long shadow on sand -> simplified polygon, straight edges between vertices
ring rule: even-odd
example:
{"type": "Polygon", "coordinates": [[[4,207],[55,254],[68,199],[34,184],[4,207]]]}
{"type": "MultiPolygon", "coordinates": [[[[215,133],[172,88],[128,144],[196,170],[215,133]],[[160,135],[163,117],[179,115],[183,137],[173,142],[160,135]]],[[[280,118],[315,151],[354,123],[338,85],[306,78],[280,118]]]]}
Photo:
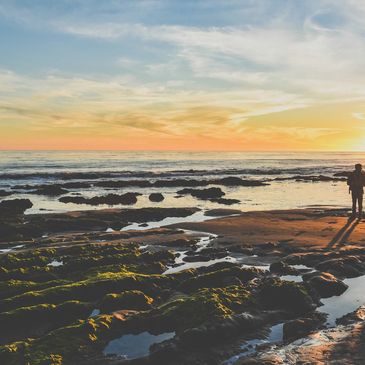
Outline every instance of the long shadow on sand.
{"type": "Polygon", "coordinates": [[[346,243],[349,238],[351,234],[359,223],[360,222],[359,220],[349,219],[344,226],[340,229],[329,243],[327,246],[328,249],[336,246],[340,246],[346,243]]]}

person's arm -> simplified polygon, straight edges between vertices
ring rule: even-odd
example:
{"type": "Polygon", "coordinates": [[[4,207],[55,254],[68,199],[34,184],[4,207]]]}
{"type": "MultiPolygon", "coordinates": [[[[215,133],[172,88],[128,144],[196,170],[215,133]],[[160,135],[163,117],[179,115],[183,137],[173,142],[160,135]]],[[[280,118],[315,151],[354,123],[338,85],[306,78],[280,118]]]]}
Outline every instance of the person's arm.
{"type": "Polygon", "coordinates": [[[349,194],[350,194],[351,190],[352,180],[352,173],[350,174],[349,175],[347,179],[347,182],[349,194]]]}

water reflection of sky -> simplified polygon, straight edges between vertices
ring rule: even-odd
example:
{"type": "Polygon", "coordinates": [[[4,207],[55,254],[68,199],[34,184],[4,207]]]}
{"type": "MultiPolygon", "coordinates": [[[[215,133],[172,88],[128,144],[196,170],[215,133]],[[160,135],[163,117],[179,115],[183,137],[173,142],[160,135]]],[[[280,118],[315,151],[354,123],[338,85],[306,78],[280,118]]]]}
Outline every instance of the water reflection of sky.
{"type": "Polygon", "coordinates": [[[335,296],[320,300],[324,305],[318,308],[318,311],[323,312],[328,314],[327,323],[331,326],[335,325],[335,321],[339,318],[348,313],[352,312],[360,306],[365,303],[365,275],[359,277],[347,279],[343,282],[349,286],[347,290],[339,296],[335,296]]]}
{"type": "Polygon", "coordinates": [[[150,334],[149,332],[145,332],[135,335],[129,334],[113,340],[109,342],[103,351],[104,355],[117,355],[125,359],[129,359],[130,360],[143,357],[149,355],[149,349],[152,344],[159,343],[172,338],[175,336],[175,332],[164,333],[157,335],[150,334]]]}

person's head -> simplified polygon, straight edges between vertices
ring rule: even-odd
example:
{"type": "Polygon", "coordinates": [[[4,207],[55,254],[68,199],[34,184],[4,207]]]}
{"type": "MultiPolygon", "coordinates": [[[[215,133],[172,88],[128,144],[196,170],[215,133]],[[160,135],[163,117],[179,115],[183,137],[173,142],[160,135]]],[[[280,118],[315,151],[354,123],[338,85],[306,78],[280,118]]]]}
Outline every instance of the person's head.
{"type": "Polygon", "coordinates": [[[362,169],[362,165],[360,163],[356,163],[358,164],[355,164],[355,171],[360,172],[362,169]]]}

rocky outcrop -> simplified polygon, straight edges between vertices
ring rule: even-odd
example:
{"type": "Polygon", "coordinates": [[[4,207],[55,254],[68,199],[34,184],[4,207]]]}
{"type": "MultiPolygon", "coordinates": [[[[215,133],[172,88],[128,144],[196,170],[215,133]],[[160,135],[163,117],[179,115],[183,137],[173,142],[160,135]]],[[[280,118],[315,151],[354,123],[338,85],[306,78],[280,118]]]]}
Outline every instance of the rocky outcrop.
{"type": "Polygon", "coordinates": [[[326,314],[317,312],[312,312],[309,316],[300,318],[286,322],[283,327],[283,333],[284,341],[297,339],[303,337],[307,335],[311,332],[317,329],[324,323],[326,319],[326,314]]]}
{"type": "Polygon", "coordinates": [[[185,281],[181,284],[180,289],[185,292],[191,292],[199,288],[212,288],[223,287],[231,285],[241,285],[242,283],[246,283],[250,280],[261,275],[263,273],[259,270],[254,268],[241,268],[237,265],[233,265],[233,266],[219,270],[199,275],[191,278],[185,281]]]}
{"type": "Polygon", "coordinates": [[[214,202],[220,204],[227,205],[231,205],[240,203],[240,200],[236,199],[217,198],[213,199],[210,199],[211,202],[214,202]]]}
{"type": "Polygon", "coordinates": [[[334,258],[320,262],[316,267],[318,270],[331,273],[337,276],[346,277],[356,277],[365,274],[365,265],[363,261],[362,257],[349,255],[350,256],[346,256],[338,257],[334,258]]]}
{"type": "Polygon", "coordinates": [[[278,262],[272,263],[270,266],[270,272],[281,275],[299,275],[299,271],[293,267],[282,261],[280,261],[278,262]]]}
{"type": "Polygon", "coordinates": [[[153,202],[160,202],[164,200],[164,196],[160,193],[151,193],[149,196],[149,200],[153,202]]]}
{"type": "Polygon", "coordinates": [[[32,192],[33,194],[44,195],[54,197],[52,196],[57,196],[65,194],[67,194],[69,191],[65,189],[58,185],[46,185],[32,192]]]}
{"type": "Polygon", "coordinates": [[[227,186],[238,186],[253,187],[269,185],[270,184],[261,181],[255,180],[244,180],[238,177],[233,176],[229,176],[229,177],[222,178],[209,181],[210,184],[213,184],[227,186]]]}
{"type": "Polygon", "coordinates": [[[201,189],[190,189],[188,188],[177,191],[177,194],[184,195],[189,194],[199,199],[206,200],[215,199],[220,198],[226,194],[221,190],[222,189],[215,187],[211,187],[213,188],[201,189]]]}
{"type": "Polygon", "coordinates": [[[137,290],[133,290],[129,291],[125,291],[121,293],[110,293],[104,296],[99,306],[102,312],[110,312],[112,311],[129,309],[136,310],[146,310],[150,308],[152,303],[153,303],[153,299],[142,292],[137,290]]]}
{"type": "Polygon", "coordinates": [[[290,282],[273,278],[263,282],[263,283],[259,289],[259,297],[263,306],[272,309],[282,309],[291,311],[295,313],[304,313],[313,310],[315,307],[313,300],[308,291],[302,284],[298,283],[290,282]]]}
{"type": "Polygon", "coordinates": [[[58,201],[65,203],[83,204],[94,205],[99,205],[103,204],[108,205],[120,205],[118,204],[127,205],[134,205],[137,201],[137,196],[143,195],[139,193],[126,193],[121,195],[115,194],[109,194],[105,196],[97,196],[92,198],[88,198],[75,196],[71,196],[61,197],[58,201]]]}
{"type": "Polygon", "coordinates": [[[25,211],[33,206],[32,202],[28,199],[14,199],[12,200],[4,200],[0,202],[0,216],[6,216],[11,215],[9,216],[19,215],[23,214],[25,211]]]}
{"type": "Polygon", "coordinates": [[[349,287],[347,285],[333,275],[329,273],[325,272],[315,272],[313,273],[308,273],[303,275],[303,280],[311,287],[315,289],[322,298],[328,298],[328,297],[341,295],[349,287]]]}

